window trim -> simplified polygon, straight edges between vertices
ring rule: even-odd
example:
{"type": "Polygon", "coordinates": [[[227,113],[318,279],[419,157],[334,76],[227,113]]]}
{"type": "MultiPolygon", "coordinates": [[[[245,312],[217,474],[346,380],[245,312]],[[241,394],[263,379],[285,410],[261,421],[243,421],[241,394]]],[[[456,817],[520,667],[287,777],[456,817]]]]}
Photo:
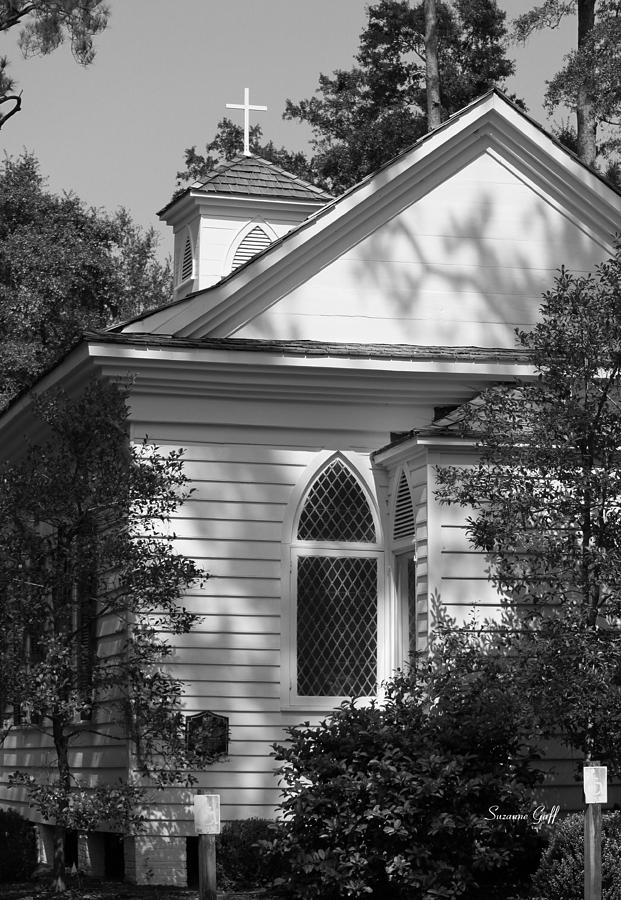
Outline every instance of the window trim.
{"type": "MultiPolygon", "coordinates": [[[[331,451],[322,451],[308,465],[292,492],[285,517],[283,530],[282,557],[281,706],[283,711],[327,711],[349,698],[345,696],[317,696],[297,695],[297,562],[300,556],[347,556],[372,557],[377,559],[377,672],[378,687],[388,674],[387,665],[390,658],[387,636],[387,617],[389,613],[386,603],[385,578],[385,555],[383,541],[383,531],[370,468],[367,474],[354,455],[331,451]],[[302,509],[313,484],[323,471],[337,459],[350,471],[359,483],[372,514],[377,538],[377,542],[337,542],[305,541],[297,539],[297,528],[302,509]]],[[[360,460],[369,466],[368,459],[357,453],[360,460]]],[[[369,703],[372,698],[358,698],[360,703],[369,703]]]]}

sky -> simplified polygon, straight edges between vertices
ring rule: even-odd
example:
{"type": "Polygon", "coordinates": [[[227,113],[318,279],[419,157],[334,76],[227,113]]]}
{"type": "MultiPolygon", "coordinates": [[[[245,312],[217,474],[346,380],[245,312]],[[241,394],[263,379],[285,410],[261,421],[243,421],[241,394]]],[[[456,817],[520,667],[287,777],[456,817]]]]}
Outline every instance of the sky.
{"type": "MultiPolygon", "coordinates": [[[[215,134],[218,120],[227,115],[242,122],[242,113],[226,109],[226,103],[242,103],[244,88],[249,86],[251,103],[268,106],[268,111],[252,114],[263,128],[264,137],[290,149],[308,149],[309,131],[301,124],[281,120],[287,97],[296,100],[313,96],[320,74],[351,66],[366,19],[367,0],[109,0],[111,15],[109,27],[96,39],[96,59],[90,67],[79,67],[66,44],[47,57],[24,60],[18,49],[15,31],[0,36],[0,53],[9,56],[11,73],[22,92],[23,108],[0,131],[0,144],[5,154],[16,155],[26,148],[37,156],[49,186],[54,192],[73,191],[87,203],[112,211],[123,205],[139,225],[159,230],[161,258],[172,252],[172,231],[158,221],[157,213],[173,195],[176,172],[184,167],[184,149],[195,144],[200,151],[215,134]]],[[[509,55],[517,61],[517,71],[507,86],[525,100],[531,115],[547,128],[551,125],[542,106],[546,80],[556,72],[575,39],[576,23],[568,19],[559,29],[534,36],[526,46],[511,46],[509,55]]],[[[510,19],[529,8],[528,0],[498,0],[510,19]]]]}

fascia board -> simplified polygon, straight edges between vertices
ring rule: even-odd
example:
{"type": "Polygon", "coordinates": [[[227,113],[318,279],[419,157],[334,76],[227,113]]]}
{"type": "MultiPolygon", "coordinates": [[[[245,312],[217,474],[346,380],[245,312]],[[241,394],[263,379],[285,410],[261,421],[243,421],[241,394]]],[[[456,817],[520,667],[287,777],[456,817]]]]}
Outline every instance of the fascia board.
{"type": "Polygon", "coordinates": [[[379,467],[385,469],[389,469],[410,458],[416,453],[421,453],[421,448],[415,434],[396,444],[376,451],[372,455],[372,463],[373,467],[379,467]]]}
{"type": "Polygon", "coordinates": [[[170,208],[165,208],[157,214],[159,219],[175,229],[181,223],[185,224],[189,216],[196,207],[198,198],[197,192],[189,189],[186,193],[182,194],[173,204],[170,208]]]}
{"type": "Polygon", "coordinates": [[[151,346],[93,340],[89,341],[89,352],[102,364],[105,360],[142,361],[151,361],[199,367],[209,364],[219,367],[234,367],[240,369],[275,371],[282,377],[282,370],[344,370],[366,372],[387,372],[415,374],[446,375],[457,379],[467,377],[491,381],[533,378],[536,374],[531,362],[503,361],[491,359],[472,361],[461,359],[408,359],[387,357],[313,356],[291,355],[241,350],[192,347],[177,348],[155,344],[151,346]]]}
{"type": "Polygon", "coordinates": [[[190,188],[186,194],[180,196],[170,209],[165,208],[159,216],[161,220],[175,228],[181,224],[185,224],[190,214],[196,212],[206,215],[235,210],[241,211],[250,207],[258,209],[272,209],[277,208],[294,212],[298,215],[300,210],[307,209],[310,214],[326,205],[327,200],[296,200],[288,198],[253,195],[211,192],[190,188]]]}
{"type": "Polygon", "coordinates": [[[314,211],[320,209],[330,201],[310,200],[304,201],[266,195],[249,195],[206,192],[196,197],[200,212],[206,215],[230,212],[232,210],[244,211],[251,207],[261,210],[272,210],[276,208],[293,211],[297,213],[301,210],[308,209],[309,215],[314,211]]]}
{"type": "Polygon", "coordinates": [[[540,152],[538,157],[539,163],[549,171],[554,171],[551,162],[571,175],[573,187],[579,186],[581,192],[587,191],[592,201],[599,200],[603,209],[617,210],[617,216],[621,205],[621,195],[606,183],[604,179],[579,160],[577,156],[562,146],[562,145],[501,97],[494,94],[492,101],[494,109],[500,114],[496,120],[499,129],[507,136],[510,132],[521,137],[513,146],[521,148],[526,137],[531,144],[539,148],[540,152]]]}
{"type": "Polygon", "coordinates": [[[418,445],[430,449],[452,447],[450,448],[459,447],[470,453],[476,452],[478,445],[476,439],[447,434],[444,435],[440,434],[437,437],[433,435],[422,435],[417,438],[418,445]]]}
{"type": "Polygon", "coordinates": [[[568,154],[560,151],[553,142],[544,136],[546,146],[542,147],[540,141],[534,139],[541,137],[537,129],[531,126],[531,136],[518,133],[503,120],[496,120],[489,132],[490,143],[488,152],[497,160],[563,214],[578,228],[584,232],[603,248],[611,252],[614,246],[614,236],[621,223],[621,197],[605,185],[568,154]],[[556,160],[551,156],[550,148],[560,157],[556,160]]]}

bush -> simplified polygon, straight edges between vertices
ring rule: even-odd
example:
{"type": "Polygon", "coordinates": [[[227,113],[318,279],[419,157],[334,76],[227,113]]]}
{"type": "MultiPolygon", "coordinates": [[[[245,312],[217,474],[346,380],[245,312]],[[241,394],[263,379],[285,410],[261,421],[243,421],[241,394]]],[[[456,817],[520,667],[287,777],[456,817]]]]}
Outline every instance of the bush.
{"type": "Polygon", "coordinates": [[[271,853],[279,857],[286,873],[279,883],[287,896],[332,900],[370,895],[374,898],[507,898],[527,884],[538,863],[542,844],[531,819],[532,789],[541,777],[528,763],[533,753],[523,742],[532,727],[525,702],[511,688],[510,671],[501,653],[482,651],[478,640],[463,633],[446,637],[432,659],[417,672],[401,673],[385,686],[386,695],[381,704],[365,706],[349,701],[316,727],[305,725],[288,729],[289,743],[275,747],[285,788],[281,809],[284,819],[280,833],[270,842],[271,853]],[[495,822],[489,811],[493,805],[502,813],[527,814],[524,820],[495,822]]]}
{"type": "MultiPolygon", "coordinates": [[[[579,813],[568,816],[559,822],[555,828],[549,845],[543,854],[540,866],[533,879],[534,891],[533,895],[534,900],[583,900],[584,892],[584,815],[579,813]]],[[[621,896],[621,812],[605,813],[602,818],[602,900],[618,900],[621,896]]]]}
{"type": "Polygon", "coordinates": [[[275,860],[268,858],[258,842],[268,839],[271,835],[271,824],[268,820],[257,818],[226,822],[216,840],[217,881],[219,889],[230,890],[245,890],[263,886],[277,876],[275,860]]]}
{"type": "Polygon", "coordinates": [[[16,811],[12,809],[0,810],[0,883],[17,882],[29,879],[37,864],[36,838],[33,826],[16,811]]]}

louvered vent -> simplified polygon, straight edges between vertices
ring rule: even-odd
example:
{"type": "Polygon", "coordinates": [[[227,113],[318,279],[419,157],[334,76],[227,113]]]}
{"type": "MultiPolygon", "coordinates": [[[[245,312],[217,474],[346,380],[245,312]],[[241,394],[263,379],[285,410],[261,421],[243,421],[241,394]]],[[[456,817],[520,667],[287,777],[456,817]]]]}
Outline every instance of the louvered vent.
{"type": "Polygon", "coordinates": [[[395,541],[413,537],[415,532],[415,515],[408,483],[405,472],[402,472],[399,482],[396,499],[394,514],[393,538],[395,541]]]}
{"type": "Polygon", "coordinates": [[[182,262],[181,271],[181,282],[184,282],[192,276],[193,265],[192,252],[192,247],[189,235],[186,240],[182,262]]]}
{"type": "Polygon", "coordinates": [[[242,240],[235,253],[233,261],[232,268],[235,269],[246,262],[255,255],[269,246],[271,242],[265,231],[260,226],[255,226],[242,240]]]}

